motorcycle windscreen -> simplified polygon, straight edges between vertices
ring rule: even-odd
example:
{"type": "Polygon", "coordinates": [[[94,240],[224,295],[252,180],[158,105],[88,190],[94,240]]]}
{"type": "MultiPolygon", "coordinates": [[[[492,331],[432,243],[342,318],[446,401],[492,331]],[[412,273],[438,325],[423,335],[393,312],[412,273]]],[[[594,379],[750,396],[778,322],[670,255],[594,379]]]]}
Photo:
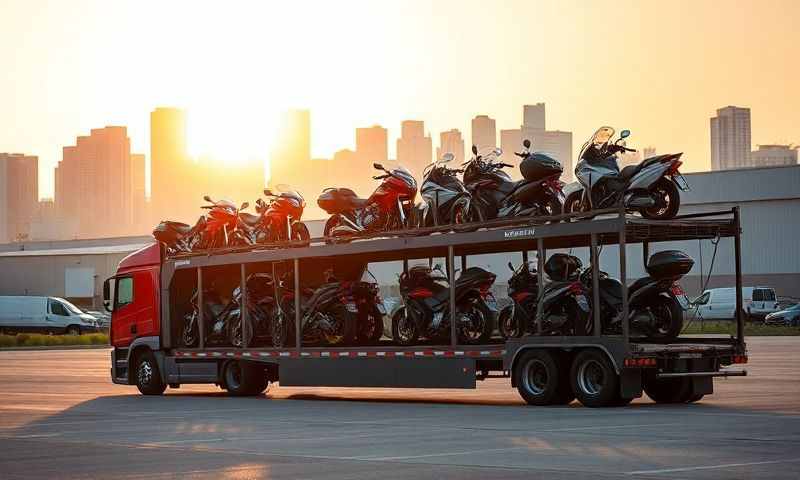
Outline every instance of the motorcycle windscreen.
{"type": "Polygon", "coordinates": [[[582,185],[592,187],[601,179],[608,176],[615,176],[619,175],[619,170],[614,157],[611,157],[610,159],[595,163],[591,163],[584,160],[581,160],[576,167],[575,172],[576,176],[582,185]]]}

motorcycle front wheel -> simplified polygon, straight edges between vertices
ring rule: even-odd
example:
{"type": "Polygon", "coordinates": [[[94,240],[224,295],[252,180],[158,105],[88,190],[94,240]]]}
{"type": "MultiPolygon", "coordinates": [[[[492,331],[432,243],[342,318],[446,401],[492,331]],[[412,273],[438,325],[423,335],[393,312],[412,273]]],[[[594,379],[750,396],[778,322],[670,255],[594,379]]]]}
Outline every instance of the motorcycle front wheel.
{"type": "Polygon", "coordinates": [[[392,336],[394,341],[403,346],[407,346],[414,345],[418,341],[420,334],[417,323],[407,311],[406,307],[401,307],[392,315],[392,336]]]}
{"type": "Polygon", "coordinates": [[[288,312],[281,311],[275,315],[271,323],[271,337],[273,348],[284,348],[293,345],[294,337],[294,316],[287,313],[288,312]]]}
{"type": "Polygon", "coordinates": [[[498,329],[504,340],[512,338],[518,338],[522,336],[523,330],[518,319],[515,317],[512,306],[508,306],[502,309],[498,317],[498,329]]]}
{"type": "Polygon", "coordinates": [[[356,315],[348,311],[342,304],[333,306],[329,314],[334,320],[334,327],[332,331],[324,333],[325,342],[331,346],[349,346],[354,344],[357,334],[357,319],[356,315]]]}
{"type": "Polygon", "coordinates": [[[477,344],[485,342],[491,335],[491,321],[482,310],[476,305],[472,305],[465,311],[459,313],[458,317],[460,321],[459,330],[459,336],[462,342],[466,344],[477,344]]]}
{"type": "Polygon", "coordinates": [[[292,225],[292,233],[291,238],[293,242],[297,242],[299,245],[297,246],[309,246],[311,237],[307,227],[303,222],[297,222],[292,225]]]}
{"type": "Polygon", "coordinates": [[[666,177],[661,177],[653,186],[650,191],[652,195],[660,199],[663,203],[663,205],[656,207],[642,209],[641,213],[644,218],[655,220],[665,220],[673,218],[677,215],[680,207],[680,194],[677,186],[673,181],[666,177]]]}
{"type": "Polygon", "coordinates": [[[198,338],[196,313],[194,312],[184,317],[184,326],[182,334],[182,342],[184,347],[195,347],[198,342],[198,338]]]}

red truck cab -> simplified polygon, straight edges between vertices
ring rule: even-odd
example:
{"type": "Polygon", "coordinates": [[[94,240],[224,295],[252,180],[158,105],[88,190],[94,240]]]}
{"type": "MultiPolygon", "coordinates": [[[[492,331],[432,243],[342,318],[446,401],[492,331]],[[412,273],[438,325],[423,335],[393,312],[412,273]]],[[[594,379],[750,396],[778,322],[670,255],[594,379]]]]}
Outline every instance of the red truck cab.
{"type": "Polygon", "coordinates": [[[158,244],[152,244],[130,254],[121,261],[114,276],[104,282],[104,305],[111,313],[110,343],[113,348],[112,355],[112,378],[115,383],[130,384],[136,383],[134,374],[127,365],[137,365],[140,358],[146,356],[156,360],[148,369],[152,372],[161,362],[157,360],[160,347],[160,310],[159,293],[161,265],[161,249],[158,244]]]}

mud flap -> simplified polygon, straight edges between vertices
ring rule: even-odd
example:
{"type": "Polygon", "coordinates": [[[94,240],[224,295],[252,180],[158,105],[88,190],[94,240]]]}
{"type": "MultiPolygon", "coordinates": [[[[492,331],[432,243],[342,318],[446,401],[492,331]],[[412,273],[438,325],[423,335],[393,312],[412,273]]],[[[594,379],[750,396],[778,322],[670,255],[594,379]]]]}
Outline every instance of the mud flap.
{"type": "Polygon", "coordinates": [[[620,396],[625,399],[632,398],[641,398],[643,389],[642,386],[642,370],[635,368],[627,368],[621,370],[620,377],[620,396]]]}

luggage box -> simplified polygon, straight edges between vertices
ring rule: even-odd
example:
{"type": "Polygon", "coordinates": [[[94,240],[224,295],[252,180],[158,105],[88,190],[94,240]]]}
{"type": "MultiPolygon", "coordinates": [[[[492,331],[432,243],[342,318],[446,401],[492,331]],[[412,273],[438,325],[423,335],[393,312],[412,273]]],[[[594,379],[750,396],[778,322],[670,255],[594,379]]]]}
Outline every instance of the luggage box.
{"type": "Polygon", "coordinates": [[[672,278],[676,279],[686,274],[692,269],[694,262],[692,258],[684,252],[676,250],[668,250],[653,254],[649,259],[646,268],[649,275],[659,280],[672,278]]]}
{"type": "Polygon", "coordinates": [[[560,253],[552,254],[545,264],[545,271],[552,281],[566,281],[572,278],[574,278],[582,267],[582,263],[580,259],[571,255],[560,253]]]}
{"type": "Polygon", "coordinates": [[[540,152],[535,152],[530,155],[521,162],[520,166],[520,170],[524,178],[529,181],[537,181],[555,175],[559,175],[563,172],[563,168],[559,161],[547,154],[540,152]]]}
{"type": "Polygon", "coordinates": [[[340,213],[341,212],[350,209],[352,204],[352,199],[357,197],[354,191],[348,188],[326,188],[317,199],[318,206],[330,214],[340,213]]]}

